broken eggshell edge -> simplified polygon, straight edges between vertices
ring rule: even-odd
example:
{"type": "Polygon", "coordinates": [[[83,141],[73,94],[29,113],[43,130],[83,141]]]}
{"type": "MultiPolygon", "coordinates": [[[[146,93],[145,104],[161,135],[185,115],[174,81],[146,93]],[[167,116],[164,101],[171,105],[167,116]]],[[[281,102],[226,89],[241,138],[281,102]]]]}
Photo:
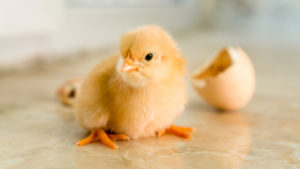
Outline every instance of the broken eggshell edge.
{"type": "Polygon", "coordinates": [[[192,84],[195,89],[202,97],[205,101],[218,108],[224,110],[236,110],[240,109],[246,105],[251,99],[253,95],[255,88],[255,73],[253,65],[250,59],[244,51],[240,48],[227,47],[222,49],[212,61],[212,62],[203,68],[197,69],[192,73],[191,80],[192,84]]]}

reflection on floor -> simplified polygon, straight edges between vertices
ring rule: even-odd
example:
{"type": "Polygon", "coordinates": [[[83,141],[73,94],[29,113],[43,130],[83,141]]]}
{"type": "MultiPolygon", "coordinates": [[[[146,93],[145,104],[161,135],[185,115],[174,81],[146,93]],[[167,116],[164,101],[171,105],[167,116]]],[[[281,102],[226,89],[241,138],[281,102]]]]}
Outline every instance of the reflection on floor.
{"type": "Polygon", "coordinates": [[[257,79],[257,87],[255,95],[251,103],[242,110],[235,112],[219,112],[202,101],[193,90],[190,85],[188,89],[190,98],[189,104],[183,115],[177,119],[176,124],[193,126],[197,129],[190,141],[171,136],[165,136],[161,138],[151,138],[125,142],[117,142],[119,150],[112,150],[98,143],[80,147],[74,146],[77,140],[84,137],[86,133],[73,121],[72,110],[59,104],[55,97],[55,90],[65,79],[84,76],[98,60],[110,54],[104,53],[97,56],[81,57],[79,60],[47,67],[40,71],[25,72],[1,77],[0,82],[0,168],[130,168],[213,168],[217,169],[228,168],[300,168],[300,89],[299,66],[300,60],[298,56],[300,52],[294,44],[256,36],[252,34],[236,33],[225,34],[218,32],[190,32],[192,33],[177,36],[178,43],[187,59],[189,71],[202,63],[223,45],[234,45],[239,44],[249,55],[253,60],[256,69],[257,79]]]}

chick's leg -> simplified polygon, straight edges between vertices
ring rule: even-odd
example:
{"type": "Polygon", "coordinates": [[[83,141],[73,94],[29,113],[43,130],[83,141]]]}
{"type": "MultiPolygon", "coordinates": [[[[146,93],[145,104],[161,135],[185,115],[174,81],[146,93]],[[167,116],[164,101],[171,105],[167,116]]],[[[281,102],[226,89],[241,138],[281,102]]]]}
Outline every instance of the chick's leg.
{"type": "Polygon", "coordinates": [[[164,130],[157,132],[157,134],[159,137],[164,135],[166,134],[170,134],[180,137],[189,139],[191,137],[190,132],[194,131],[193,130],[193,128],[189,127],[182,127],[174,125],[171,125],[170,127],[164,130]]]}
{"type": "MultiPolygon", "coordinates": [[[[105,145],[113,149],[117,149],[117,147],[114,142],[110,139],[106,132],[102,129],[96,129],[92,130],[90,135],[88,137],[81,140],[77,142],[77,146],[80,146],[88,144],[96,141],[100,141],[101,142],[105,145]]],[[[116,139],[119,140],[121,139],[116,139]]]]}

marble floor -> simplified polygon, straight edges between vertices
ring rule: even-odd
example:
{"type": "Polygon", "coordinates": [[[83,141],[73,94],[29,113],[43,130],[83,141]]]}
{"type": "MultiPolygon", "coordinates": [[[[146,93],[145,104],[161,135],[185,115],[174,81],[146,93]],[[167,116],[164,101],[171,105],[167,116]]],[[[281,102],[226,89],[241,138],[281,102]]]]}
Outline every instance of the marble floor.
{"type": "Polygon", "coordinates": [[[193,126],[196,130],[190,140],[186,140],[171,136],[166,136],[159,138],[150,138],[125,142],[116,142],[120,150],[112,150],[99,143],[95,143],[81,147],[74,146],[77,140],[87,135],[74,121],[71,108],[61,106],[55,95],[55,90],[65,79],[84,76],[93,66],[96,62],[106,56],[111,54],[113,50],[109,50],[85,53],[76,59],[65,62],[36,67],[31,70],[0,76],[0,169],[51,168],[61,169],[82,168],[132,168],[136,169],[149,168],[157,169],[178,168],[229,169],[233,168],[260,169],[278,169],[282,168],[291,169],[300,168],[300,57],[299,42],[280,37],[276,38],[270,34],[258,34],[245,32],[191,31],[191,32],[174,36],[187,60],[189,72],[197,67],[224,45],[241,46],[249,55],[253,61],[256,70],[257,80],[255,95],[250,103],[244,108],[235,112],[220,112],[207,104],[194,92],[187,78],[189,97],[189,104],[183,114],[174,123],[181,125],[193,126]]]}

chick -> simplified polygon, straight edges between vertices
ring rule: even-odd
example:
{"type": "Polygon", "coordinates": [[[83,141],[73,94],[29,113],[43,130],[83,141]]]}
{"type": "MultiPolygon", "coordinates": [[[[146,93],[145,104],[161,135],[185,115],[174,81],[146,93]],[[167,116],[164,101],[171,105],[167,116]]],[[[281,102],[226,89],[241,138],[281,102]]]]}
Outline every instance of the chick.
{"type": "Polygon", "coordinates": [[[116,149],[117,147],[113,141],[120,140],[135,139],[157,135],[160,136],[166,133],[173,134],[185,138],[191,138],[188,132],[192,131],[192,128],[175,126],[171,124],[177,116],[183,111],[187,102],[186,86],[184,81],[185,67],[184,59],[177,48],[173,40],[167,33],[157,26],[145,26],[125,34],[121,37],[120,46],[120,54],[115,56],[110,57],[103,61],[94,68],[83,82],[78,96],[75,102],[75,115],[76,119],[81,126],[92,133],[87,137],[76,144],[80,146],[96,141],[100,141],[111,148],[116,149]]]}

